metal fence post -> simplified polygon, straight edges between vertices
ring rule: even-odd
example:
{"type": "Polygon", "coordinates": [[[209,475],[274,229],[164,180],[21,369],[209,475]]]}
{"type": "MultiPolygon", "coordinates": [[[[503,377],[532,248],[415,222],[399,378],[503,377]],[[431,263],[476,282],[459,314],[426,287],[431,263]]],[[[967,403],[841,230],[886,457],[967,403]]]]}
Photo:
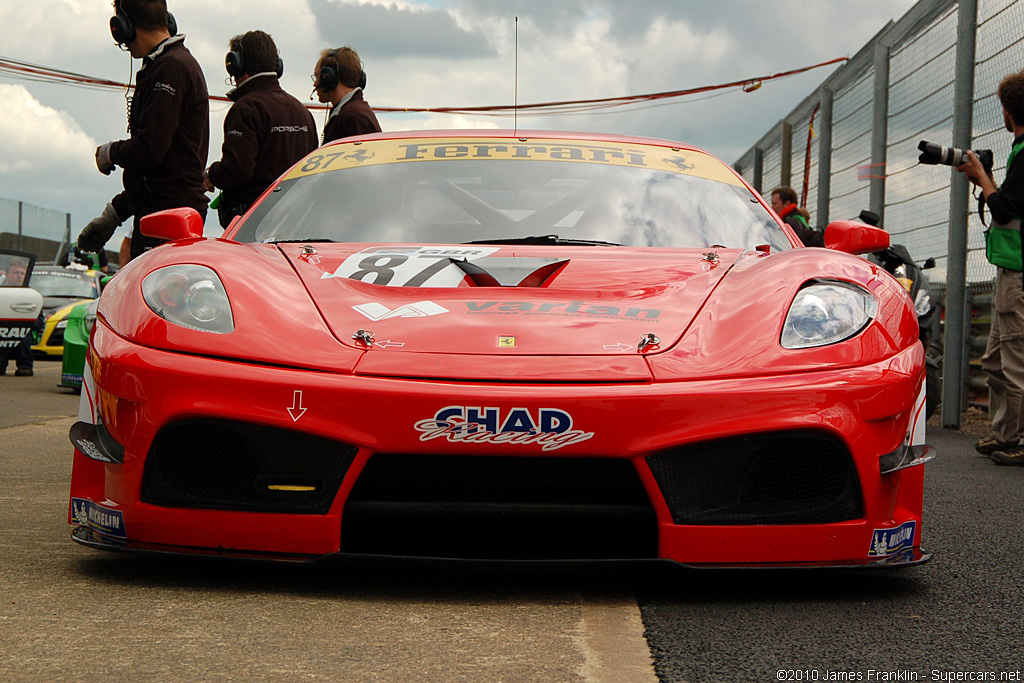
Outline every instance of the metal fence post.
{"type": "Polygon", "coordinates": [[[760,195],[762,193],[764,150],[760,147],[755,147],[754,154],[753,187],[760,195]]]}
{"type": "Polygon", "coordinates": [[[871,146],[869,202],[869,208],[881,218],[880,225],[884,225],[886,170],[888,134],[889,85],[890,63],[890,46],[880,41],[875,45],[874,58],[873,104],[873,117],[871,146]]]}
{"type": "MultiPolygon", "coordinates": [[[[964,329],[967,317],[966,296],[966,277],[969,182],[965,175],[954,170],[952,174],[949,216],[946,316],[944,343],[944,369],[942,403],[942,423],[944,427],[959,429],[966,377],[961,372],[967,352],[964,329]]],[[[952,145],[961,149],[971,149],[972,135],[974,96],[975,44],[977,25],[977,0],[960,0],[958,7],[957,42],[954,81],[954,107],[952,145]]]]}
{"type": "Polygon", "coordinates": [[[18,200],[17,238],[17,250],[24,250],[22,234],[23,230],[23,202],[18,200]]]}
{"type": "Polygon", "coordinates": [[[820,94],[821,100],[820,112],[818,177],[817,190],[818,194],[816,214],[818,223],[823,226],[828,224],[831,189],[831,175],[833,104],[834,94],[830,88],[822,87],[820,94]]]}
{"type": "Polygon", "coordinates": [[[783,120],[781,124],[781,155],[780,172],[781,186],[792,186],[792,125],[789,121],[783,120]]]}

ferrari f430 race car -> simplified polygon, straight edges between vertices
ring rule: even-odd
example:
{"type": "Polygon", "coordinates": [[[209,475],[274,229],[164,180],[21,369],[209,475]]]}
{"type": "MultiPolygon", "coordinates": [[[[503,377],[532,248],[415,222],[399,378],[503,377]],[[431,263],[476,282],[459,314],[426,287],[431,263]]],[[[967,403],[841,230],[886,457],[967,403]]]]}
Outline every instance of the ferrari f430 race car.
{"type": "Polygon", "coordinates": [[[680,143],[590,134],[440,131],[364,136],[318,148],[293,167],[218,239],[202,238],[202,219],[191,209],[168,210],[142,219],[143,232],[171,241],[128,263],[103,290],[91,338],[80,420],[70,432],[75,451],[69,514],[75,540],[96,547],[302,559],[346,555],[513,560],[664,559],[691,566],[888,566],[921,563],[923,464],[932,454],[924,442],[925,358],[913,303],[893,276],[857,255],[886,247],[886,232],[851,220],[828,225],[825,248],[805,248],[742,177],[716,158],[680,143]]]}

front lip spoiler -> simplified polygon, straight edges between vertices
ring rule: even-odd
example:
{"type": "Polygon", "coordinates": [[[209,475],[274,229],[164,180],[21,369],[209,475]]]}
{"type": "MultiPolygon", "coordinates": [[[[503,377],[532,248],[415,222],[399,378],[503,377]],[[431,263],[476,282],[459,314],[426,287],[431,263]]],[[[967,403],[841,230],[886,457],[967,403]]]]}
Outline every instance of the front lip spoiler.
{"type": "Polygon", "coordinates": [[[680,568],[696,570],[725,569],[763,570],[782,569],[850,569],[901,568],[927,563],[933,555],[917,547],[883,558],[866,558],[862,560],[821,563],[709,564],[691,564],[660,558],[598,559],[544,559],[522,560],[430,557],[390,555],[336,553],[318,556],[202,548],[142,543],[107,537],[87,527],[75,527],[71,534],[74,541],[91,548],[157,555],[177,555],[306,564],[339,562],[371,565],[426,564],[431,566],[517,568],[548,568],[585,565],[618,566],[650,564],[673,565],[680,568]]]}
{"type": "Polygon", "coordinates": [[[93,424],[86,422],[78,421],[69,429],[69,438],[73,446],[80,452],[88,457],[101,462],[123,464],[125,448],[114,439],[102,424],[93,424]]]}

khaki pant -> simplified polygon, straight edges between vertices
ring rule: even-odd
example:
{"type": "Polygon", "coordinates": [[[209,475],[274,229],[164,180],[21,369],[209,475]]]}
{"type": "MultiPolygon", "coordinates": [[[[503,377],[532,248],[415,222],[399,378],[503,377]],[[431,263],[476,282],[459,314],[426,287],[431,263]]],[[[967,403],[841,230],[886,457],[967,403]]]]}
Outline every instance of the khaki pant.
{"type": "Polygon", "coordinates": [[[986,349],[982,359],[982,367],[987,376],[990,402],[989,408],[994,435],[1002,441],[1013,441],[1024,440],[1024,277],[1021,272],[998,267],[996,276],[992,321],[986,349]]]}

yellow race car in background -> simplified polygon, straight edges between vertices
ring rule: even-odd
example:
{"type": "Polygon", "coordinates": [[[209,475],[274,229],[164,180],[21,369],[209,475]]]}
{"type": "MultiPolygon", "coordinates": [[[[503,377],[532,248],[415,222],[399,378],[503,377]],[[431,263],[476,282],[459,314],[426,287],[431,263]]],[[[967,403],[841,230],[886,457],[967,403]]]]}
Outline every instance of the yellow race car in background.
{"type": "Polygon", "coordinates": [[[44,305],[42,314],[45,320],[45,326],[39,342],[31,347],[35,357],[61,358],[63,353],[64,331],[67,325],[67,316],[76,304],[96,299],[100,292],[100,283],[103,273],[77,265],[71,266],[47,266],[36,266],[31,282],[31,287],[43,295],[44,305]]]}

